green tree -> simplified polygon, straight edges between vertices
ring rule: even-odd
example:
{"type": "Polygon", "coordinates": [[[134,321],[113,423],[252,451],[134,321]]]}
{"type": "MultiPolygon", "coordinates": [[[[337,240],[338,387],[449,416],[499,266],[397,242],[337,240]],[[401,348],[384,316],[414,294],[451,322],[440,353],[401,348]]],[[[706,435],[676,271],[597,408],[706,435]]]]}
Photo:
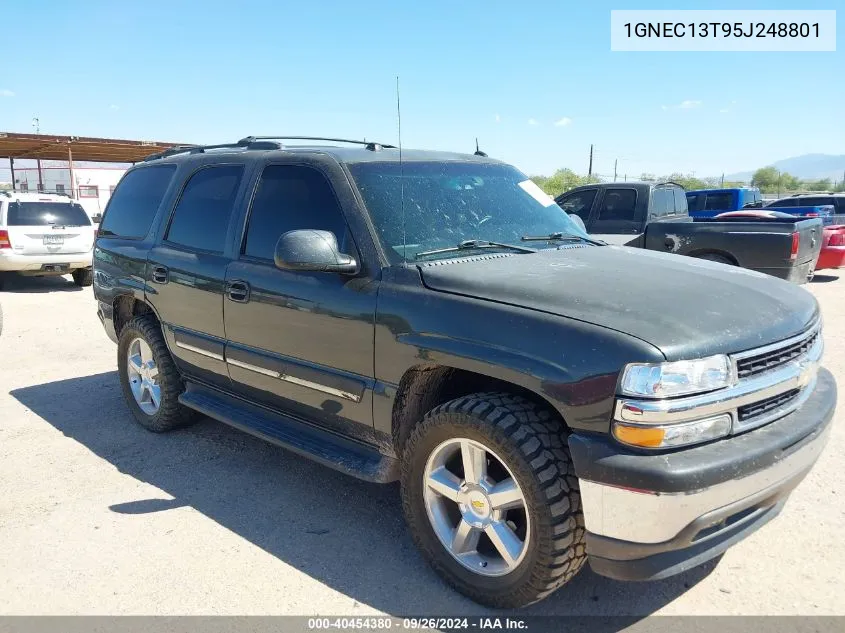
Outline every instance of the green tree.
{"type": "Polygon", "coordinates": [[[802,184],[802,188],[809,191],[828,191],[832,189],[832,183],[831,179],[827,178],[822,179],[805,181],[802,184]]]}
{"type": "Polygon", "coordinates": [[[568,190],[581,185],[600,182],[599,178],[588,176],[580,176],[568,168],[558,169],[551,177],[541,176],[532,176],[531,179],[544,191],[551,196],[555,197],[568,190]]]}
{"type": "Polygon", "coordinates": [[[788,173],[779,171],[778,169],[772,166],[768,166],[755,171],[751,182],[752,186],[758,187],[764,193],[780,193],[799,190],[801,186],[800,180],[796,177],[788,173]]]}

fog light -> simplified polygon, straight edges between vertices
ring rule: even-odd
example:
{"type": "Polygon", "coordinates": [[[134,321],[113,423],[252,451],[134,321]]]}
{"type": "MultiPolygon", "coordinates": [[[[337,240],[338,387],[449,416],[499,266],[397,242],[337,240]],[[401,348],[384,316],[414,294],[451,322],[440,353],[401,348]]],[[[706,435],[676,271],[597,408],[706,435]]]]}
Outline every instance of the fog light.
{"type": "Polygon", "coordinates": [[[730,433],[732,420],[730,413],[690,422],[661,425],[642,425],[614,422],[614,435],[620,442],[633,446],[648,448],[665,448],[683,446],[696,444],[726,436],[730,433]]]}

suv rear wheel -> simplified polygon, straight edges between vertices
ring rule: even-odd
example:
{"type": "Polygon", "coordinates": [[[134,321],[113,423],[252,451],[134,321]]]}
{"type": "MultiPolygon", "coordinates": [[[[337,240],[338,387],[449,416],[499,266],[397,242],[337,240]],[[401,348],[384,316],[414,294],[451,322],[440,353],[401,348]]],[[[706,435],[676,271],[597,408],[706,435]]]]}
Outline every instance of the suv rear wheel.
{"type": "Polygon", "coordinates": [[[148,314],[136,317],[124,326],[120,334],[118,345],[118,368],[122,390],[129,407],[138,422],[150,431],[162,432],[188,425],[196,419],[196,413],[178,403],[178,398],[185,388],[184,383],[167,349],[159,324],[153,316],[148,314]]]}
{"type": "Polygon", "coordinates": [[[522,397],[504,393],[482,393],[456,399],[430,411],[412,433],[403,452],[402,485],[403,509],[415,542],[434,569],[453,587],[479,603],[499,608],[519,607],[538,601],[569,581],[585,563],[584,526],[578,485],[564,441],[564,429],[551,413],[522,397]]]}

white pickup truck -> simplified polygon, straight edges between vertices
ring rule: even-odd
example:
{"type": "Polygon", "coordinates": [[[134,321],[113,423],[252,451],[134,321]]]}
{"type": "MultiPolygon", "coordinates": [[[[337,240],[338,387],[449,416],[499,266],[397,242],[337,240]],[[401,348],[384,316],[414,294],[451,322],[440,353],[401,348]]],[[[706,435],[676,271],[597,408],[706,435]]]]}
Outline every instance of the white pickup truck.
{"type": "Polygon", "coordinates": [[[95,236],[95,228],[83,207],[66,196],[37,193],[2,191],[0,195],[0,288],[9,272],[32,276],[61,275],[70,274],[77,286],[90,286],[93,280],[92,263],[92,253],[95,236]]]}

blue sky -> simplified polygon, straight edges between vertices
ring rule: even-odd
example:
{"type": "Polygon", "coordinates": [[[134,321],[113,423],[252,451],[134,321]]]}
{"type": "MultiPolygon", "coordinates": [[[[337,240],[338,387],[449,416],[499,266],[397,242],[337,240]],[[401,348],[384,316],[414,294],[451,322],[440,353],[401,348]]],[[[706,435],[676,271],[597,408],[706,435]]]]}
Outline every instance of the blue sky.
{"type": "MultiPolygon", "coordinates": [[[[396,140],[395,76],[400,75],[404,146],[470,151],[477,136],[484,150],[534,175],[566,166],[585,174],[590,144],[595,143],[595,172],[609,174],[618,158],[620,174],[689,172],[704,176],[755,168],[776,160],[805,153],[845,153],[845,45],[840,34],[836,53],[626,53],[609,51],[610,9],[699,8],[834,9],[838,1],[700,2],[509,2],[495,1],[357,2],[219,1],[30,1],[3,4],[3,62],[0,66],[0,131],[32,131],[32,117],[39,116],[42,132],[184,142],[225,142],[250,134],[278,133],[396,140]]],[[[837,15],[838,33],[845,33],[844,10],[837,15]]]]}

